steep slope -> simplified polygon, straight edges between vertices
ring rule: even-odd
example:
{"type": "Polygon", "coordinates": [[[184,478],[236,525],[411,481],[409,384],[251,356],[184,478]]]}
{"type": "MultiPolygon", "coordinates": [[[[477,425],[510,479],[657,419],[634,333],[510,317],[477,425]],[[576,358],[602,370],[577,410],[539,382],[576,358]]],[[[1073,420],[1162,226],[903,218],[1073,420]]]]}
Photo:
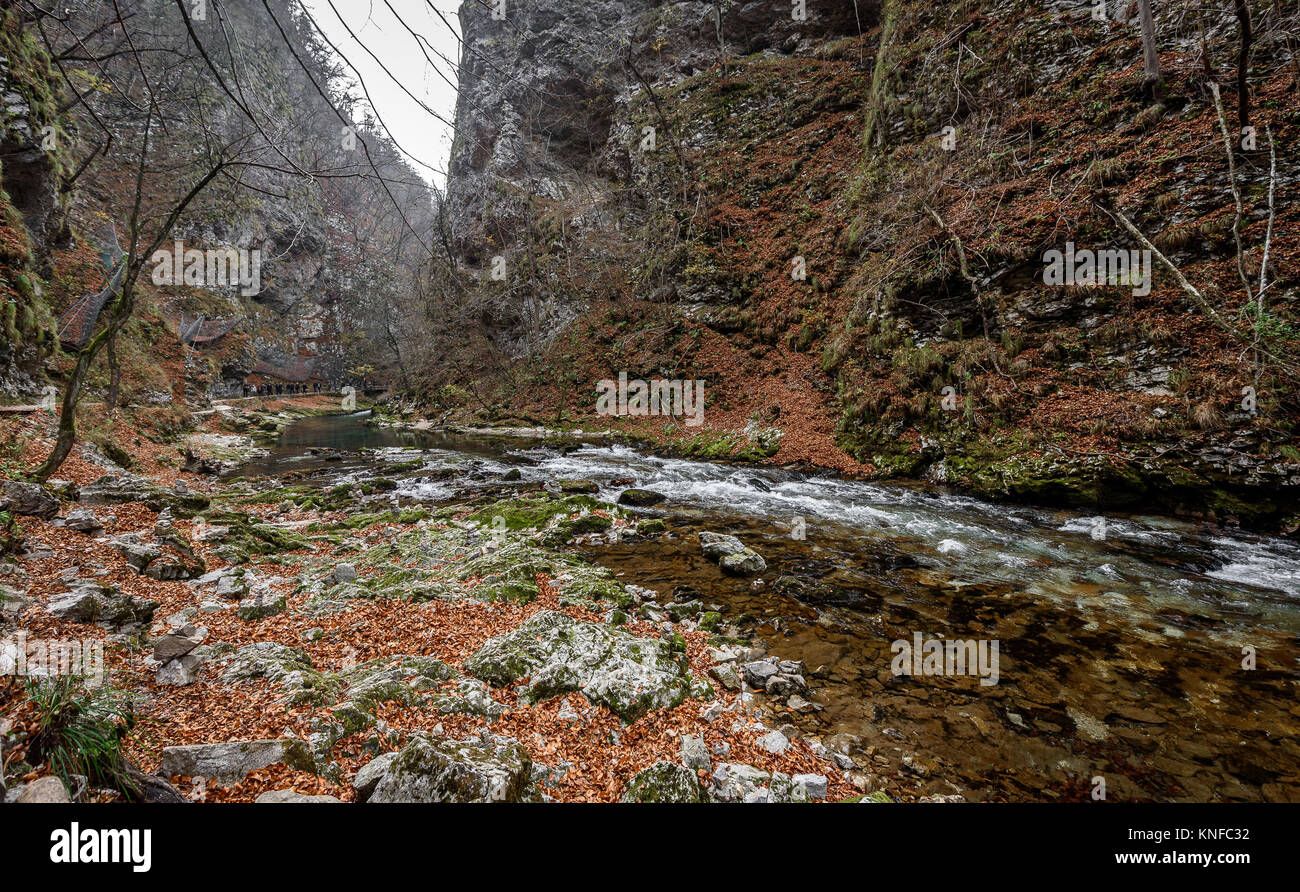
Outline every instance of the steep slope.
{"type": "Polygon", "coordinates": [[[895,0],[879,6],[807,3],[808,22],[793,22],[790,3],[723,4],[721,50],[713,3],[598,4],[582,24],[522,2],[500,23],[471,3],[461,9],[467,40],[450,195],[457,244],[498,369],[464,390],[434,391],[438,405],[555,423],[607,424],[596,412],[596,382],[618,376],[705,379],[708,398],[703,431],[669,418],[618,418],[615,424],[694,454],[811,462],[860,474],[925,476],[990,495],[1119,508],[1137,507],[1294,530],[1300,454],[1292,442],[1297,413],[1296,208],[1280,198],[1295,181],[1296,62],[1284,39],[1295,17],[1275,7],[1256,10],[1248,132],[1237,136],[1236,25],[1229,10],[1156,4],[1165,89],[1157,101],[1144,96],[1136,4],[1112,4],[1104,22],[1085,3],[968,2],[949,7],[895,0]],[[1120,216],[1149,236],[1196,292],[1195,296],[1154,256],[1150,290],[1119,275],[1102,284],[1047,285],[1052,250],[1142,250],[1120,216]],[[1228,158],[1210,85],[1221,85],[1242,214],[1240,265],[1228,158]],[[1270,251],[1263,314],[1256,296],[1267,239],[1270,251]],[[504,257],[505,277],[491,278],[492,257],[504,257]],[[1270,172],[1275,216],[1269,237],[1270,172]]]}
{"type": "Polygon", "coordinates": [[[18,264],[5,279],[20,298],[17,320],[30,330],[13,344],[39,344],[11,361],[5,391],[27,397],[42,386],[40,360],[51,356],[54,371],[67,360],[54,350],[52,317],[67,312],[109,277],[113,241],[127,249],[143,123],[142,112],[152,97],[161,102],[141,204],[144,221],[162,219],[183,188],[201,177],[215,151],[239,152],[238,163],[212,182],[180,219],[157,262],[151,257],[142,280],[147,297],[121,343],[124,399],[156,403],[239,394],[245,382],[326,387],[388,377],[395,360],[389,337],[396,302],[409,299],[419,266],[427,254],[433,211],[432,192],[373,125],[334,110],[353,106],[338,80],[339,64],[296,3],[241,0],[212,11],[219,30],[183,18],[175,7],[130,6],[133,51],[123,52],[121,28],[115,27],[115,3],[80,3],[76,29],[11,10],[4,15],[7,65],[5,187],[26,233],[10,227],[16,245],[26,239],[34,276],[18,264]],[[213,272],[212,257],[238,251],[243,282],[213,272]],[[53,66],[44,46],[48,40],[67,58],[53,66]],[[203,252],[202,272],[190,273],[190,252],[203,252]],[[58,128],[43,148],[41,127],[58,128]],[[37,297],[21,303],[24,285],[37,297]]]}

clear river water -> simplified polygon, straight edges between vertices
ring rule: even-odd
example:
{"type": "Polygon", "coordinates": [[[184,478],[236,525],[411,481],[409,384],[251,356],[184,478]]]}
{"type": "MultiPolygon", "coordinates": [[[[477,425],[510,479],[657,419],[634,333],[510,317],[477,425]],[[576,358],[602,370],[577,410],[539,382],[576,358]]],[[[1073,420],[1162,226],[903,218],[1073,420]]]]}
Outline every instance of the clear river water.
{"type": "Polygon", "coordinates": [[[776,655],[806,662],[813,691],[807,711],[786,716],[802,732],[853,743],[855,758],[917,793],[958,793],[971,800],[1084,800],[1104,777],[1107,800],[1300,800],[1300,544],[1161,517],[1113,516],[988,502],[920,485],[862,482],[778,469],[663,458],[600,440],[562,446],[538,439],[403,430],[370,425],[364,414],[302,420],[286,430],[269,455],[240,469],[243,476],[284,475],[328,485],[383,476],[400,484],[384,497],[398,504],[451,502],[479,491],[499,492],[571,478],[593,480],[611,503],[628,485],[660,492],[667,500],[644,512],[666,520],[666,535],[578,545],[582,554],[667,598],[696,594],[776,655]],[[998,642],[999,678],[992,686],[971,675],[894,675],[892,642],[914,640],[921,637],[998,642]],[[702,555],[695,533],[704,529],[734,534],[763,555],[769,568],[756,580],[727,576],[702,555]],[[419,457],[424,467],[395,474],[387,469],[419,457]],[[518,483],[501,482],[513,468],[521,472],[518,483]]]}

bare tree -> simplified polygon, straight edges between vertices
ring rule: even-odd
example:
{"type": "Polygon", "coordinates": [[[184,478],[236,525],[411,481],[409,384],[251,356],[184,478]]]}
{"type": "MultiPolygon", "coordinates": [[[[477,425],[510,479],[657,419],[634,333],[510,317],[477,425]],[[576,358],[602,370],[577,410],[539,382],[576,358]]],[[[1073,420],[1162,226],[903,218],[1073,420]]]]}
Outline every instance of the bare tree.
{"type": "Polygon", "coordinates": [[[34,481],[45,482],[60,468],[75,444],[77,436],[76,415],[87,374],[102,348],[112,343],[133,312],[138,277],[146,262],[167,239],[184,211],[211,181],[231,165],[226,159],[217,159],[171,210],[149,246],[142,250],[142,207],[144,203],[146,172],[150,155],[150,138],[157,111],[151,103],[145,120],[136,175],[134,203],[129,226],[130,246],[125,261],[125,273],[120,290],[106,308],[105,325],[78,351],[75,364],[64,389],[56,443],[49,457],[29,475],[34,481]]]}

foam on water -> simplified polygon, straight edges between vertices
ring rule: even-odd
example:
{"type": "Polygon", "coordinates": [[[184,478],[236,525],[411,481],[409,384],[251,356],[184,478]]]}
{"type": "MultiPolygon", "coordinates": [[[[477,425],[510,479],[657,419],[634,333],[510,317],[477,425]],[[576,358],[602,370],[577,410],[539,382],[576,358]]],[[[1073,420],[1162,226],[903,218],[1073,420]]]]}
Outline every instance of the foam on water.
{"type": "MultiPolygon", "coordinates": [[[[531,445],[495,458],[440,450],[428,454],[427,467],[469,467],[489,479],[518,468],[522,481],[545,482],[575,477],[596,482],[600,498],[614,502],[631,478],[635,487],[664,494],[672,507],[746,519],[773,538],[787,536],[796,517],[850,551],[870,551],[882,538],[917,555],[961,585],[985,582],[1015,583],[1053,597],[1090,600],[1103,607],[1102,595],[1079,594],[1079,586],[1107,586],[1105,608],[1139,599],[1150,605],[1182,610],[1238,613],[1244,602],[1300,630],[1300,547],[1283,540],[1240,534],[1209,534],[1192,524],[1166,518],[1125,517],[988,503],[972,497],[899,484],[852,481],[775,469],[743,467],[646,455],[626,446],[590,446],[566,452],[531,445]],[[1270,592],[1263,606],[1250,592],[1270,592]]],[[[453,494],[453,482],[403,484],[403,494],[433,501],[453,494]]]]}

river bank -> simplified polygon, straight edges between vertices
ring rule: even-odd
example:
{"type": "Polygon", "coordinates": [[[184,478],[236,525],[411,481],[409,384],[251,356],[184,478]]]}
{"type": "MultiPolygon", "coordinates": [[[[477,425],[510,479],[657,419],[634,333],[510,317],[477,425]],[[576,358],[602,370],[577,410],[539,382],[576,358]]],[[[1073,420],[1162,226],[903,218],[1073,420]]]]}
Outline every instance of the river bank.
{"type": "MultiPolygon", "coordinates": [[[[162,548],[164,565],[186,561],[158,537],[159,496],[127,527],[93,544],[61,527],[33,525],[59,561],[21,564],[50,596],[69,589],[55,570],[89,545],[94,558],[74,561],[159,604],[153,615],[208,631],[186,654],[204,661],[191,685],[148,683],[150,637],[121,666],[158,703],[173,746],[210,744],[219,729],[240,728],[240,740],[290,729],[312,747],[312,774],[252,772],[253,783],[211,797],[251,798],[284,783],[344,799],[363,765],[410,744],[417,730],[465,741],[480,729],[515,738],[537,764],[571,763],[567,782],[540,795],[585,801],[621,798],[636,773],[661,761],[701,765],[699,737],[709,761],[702,790],[725,799],[731,764],[747,777],[821,775],[830,798],[1088,801],[1099,776],[1121,800],[1266,801],[1294,799],[1298,786],[1295,638],[1300,632],[1300,550],[1290,542],[1164,518],[1001,506],[923,486],[865,482],[789,469],[675,459],[571,432],[408,429],[318,407],[270,406],[222,420],[227,430],[277,429],[274,439],[248,438],[246,461],[232,472],[178,475],[189,491],[210,501],[194,518],[173,516],[203,566],[197,580],[152,580],[131,569],[110,539],[131,532],[162,548]],[[919,636],[999,645],[996,684],[967,673],[895,673],[894,648],[919,636]],[[594,653],[619,653],[653,646],[654,661],[584,676],[594,653]],[[710,533],[737,538],[736,573],[702,546],[710,533]],[[377,667],[399,699],[365,706],[377,667]],[[649,711],[634,718],[627,697],[649,681],[649,711]],[[611,678],[639,680],[611,695],[611,678]]],[[[793,796],[779,778],[745,787],[740,798],[793,796]]],[[[103,469],[69,466],[82,490],[103,469]]],[[[165,761],[157,749],[139,754],[143,765],[165,761]]],[[[173,657],[163,676],[189,674],[173,657]]],[[[166,622],[154,622],[155,638],[171,638],[166,622]]]]}
{"type": "MultiPolygon", "coordinates": [[[[4,570],[6,635],[22,632],[27,641],[100,643],[111,686],[121,692],[143,734],[131,738],[127,753],[145,772],[157,772],[189,800],[232,801],[312,795],[352,800],[827,800],[877,794],[879,783],[842,755],[843,768],[817,740],[790,739],[764,721],[751,696],[715,681],[744,674],[746,664],[805,693],[804,667],[770,658],[764,649],[721,637],[700,604],[675,604],[566,552],[573,538],[592,530],[634,531],[637,519],[580,493],[532,491],[518,506],[475,498],[433,509],[391,509],[392,478],[286,485],[305,471],[253,479],[217,479],[238,458],[258,458],[268,450],[257,440],[295,418],[321,418],[329,406],[286,400],[215,413],[207,430],[176,444],[177,457],[153,455],[149,474],[134,476],[93,451],[81,451],[66,464],[55,496],[21,520],[23,544],[4,570]]],[[[26,761],[40,715],[10,678],[5,688],[5,773],[13,796],[51,770],[26,761]]],[[[10,433],[31,452],[44,448],[49,420],[34,416],[10,433]]],[[[389,467],[408,474],[423,461],[409,457],[389,467]]],[[[85,798],[116,798],[92,783],[85,798]]]]}

